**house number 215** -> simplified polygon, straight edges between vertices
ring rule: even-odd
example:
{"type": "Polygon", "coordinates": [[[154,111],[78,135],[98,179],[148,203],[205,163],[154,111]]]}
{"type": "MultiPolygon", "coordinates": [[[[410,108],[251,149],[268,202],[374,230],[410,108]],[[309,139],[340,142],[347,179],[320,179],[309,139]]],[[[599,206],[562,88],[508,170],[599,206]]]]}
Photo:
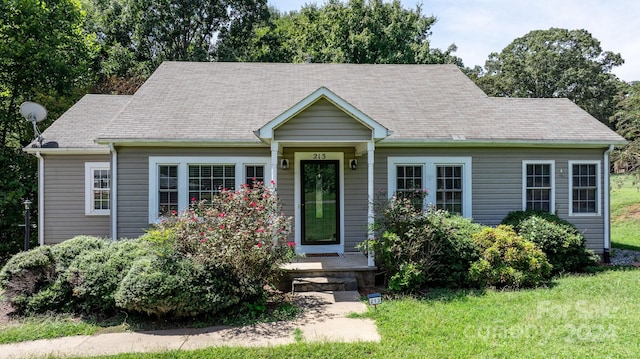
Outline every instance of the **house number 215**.
{"type": "Polygon", "coordinates": [[[326,153],[314,153],[313,155],[313,159],[316,160],[325,160],[326,158],[326,153]]]}

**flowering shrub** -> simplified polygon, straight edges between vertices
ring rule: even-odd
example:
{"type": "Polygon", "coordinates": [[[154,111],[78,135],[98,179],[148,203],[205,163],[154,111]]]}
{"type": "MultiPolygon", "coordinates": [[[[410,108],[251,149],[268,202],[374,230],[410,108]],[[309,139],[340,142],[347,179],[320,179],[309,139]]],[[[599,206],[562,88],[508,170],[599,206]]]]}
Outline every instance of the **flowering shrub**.
{"type": "Polygon", "coordinates": [[[247,297],[260,296],[265,285],[272,283],[276,276],[280,274],[280,266],[294,256],[294,243],[288,241],[291,224],[291,217],[285,217],[281,212],[279,201],[274,191],[261,183],[257,182],[252,185],[242,185],[237,191],[223,190],[210,201],[193,201],[189,209],[181,213],[174,213],[148,232],[145,238],[160,245],[166,256],[178,255],[187,258],[195,263],[195,268],[214,268],[211,273],[223,273],[222,278],[233,279],[247,297]]]}

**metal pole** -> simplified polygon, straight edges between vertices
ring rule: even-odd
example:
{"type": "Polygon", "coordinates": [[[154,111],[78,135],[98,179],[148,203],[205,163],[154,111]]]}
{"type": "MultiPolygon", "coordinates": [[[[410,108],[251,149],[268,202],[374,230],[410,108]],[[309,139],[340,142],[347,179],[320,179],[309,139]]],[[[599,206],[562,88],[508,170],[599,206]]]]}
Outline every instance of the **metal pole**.
{"type": "Polygon", "coordinates": [[[23,202],[23,204],[25,207],[25,230],[24,245],[24,249],[25,251],[29,250],[30,230],[31,225],[30,222],[30,206],[32,202],[28,199],[23,202]]]}

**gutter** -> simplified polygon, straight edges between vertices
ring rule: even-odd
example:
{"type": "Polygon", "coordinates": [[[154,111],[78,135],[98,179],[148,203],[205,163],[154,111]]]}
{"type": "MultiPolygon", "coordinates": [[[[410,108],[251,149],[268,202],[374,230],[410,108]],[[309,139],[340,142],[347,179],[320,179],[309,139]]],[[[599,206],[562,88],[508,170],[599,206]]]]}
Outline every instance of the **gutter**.
{"type": "Polygon", "coordinates": [[[604,170],[606,175],[604,183],[604,239],[603,262],[610,263],[611,232],[610,229],[610,173],[610,153],[614,150],[614,145],[610,145],[608,149],[604,153],[604,170]]]}
{"type": "Polygon", "coordinates": [[[109,148],[111,155],[111,195],[111,201],[110,205],[111,211],[110,215],[111,217],[111,237],[112,241],[117,240],[117,179],[117,152],[113,144],[114,143],[109,143],[109,148]]]}
{"type": "Polygon", "coordinates": [[[34,153],[38,160],[38,238],[40,246],[44,246],[44,182],[44,158],[39,151],[34,153]]]}

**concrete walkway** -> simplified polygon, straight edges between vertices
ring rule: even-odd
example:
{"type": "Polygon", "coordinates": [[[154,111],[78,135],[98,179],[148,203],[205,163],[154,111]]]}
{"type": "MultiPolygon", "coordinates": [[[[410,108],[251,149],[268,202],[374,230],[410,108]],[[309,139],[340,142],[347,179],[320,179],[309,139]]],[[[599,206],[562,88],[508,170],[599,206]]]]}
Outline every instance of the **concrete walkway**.
{"type": "Polygon", "coordinates": [[[365,341],[380,341],[374,321],[367,319],[350,319],[345,316],[352,312],[366,312],[366,305],[361,302],[358,292],[314,292],[312,293],[296,293],[296,300],[304,310],[302,317],[295,321],[270,323],[241,327],[212,327],[200,329],[184,329],[142,332],[131,332],[69,337],[12,344],[0,345],[0,358],[17,358],[45,356],[87,356],[137,352],[154,352],[179,349],[187,350],[215,346],[269,346],[295,343],[294,330],[299,329],[305,341],[333,341],[342,342],[365,341]]]}

